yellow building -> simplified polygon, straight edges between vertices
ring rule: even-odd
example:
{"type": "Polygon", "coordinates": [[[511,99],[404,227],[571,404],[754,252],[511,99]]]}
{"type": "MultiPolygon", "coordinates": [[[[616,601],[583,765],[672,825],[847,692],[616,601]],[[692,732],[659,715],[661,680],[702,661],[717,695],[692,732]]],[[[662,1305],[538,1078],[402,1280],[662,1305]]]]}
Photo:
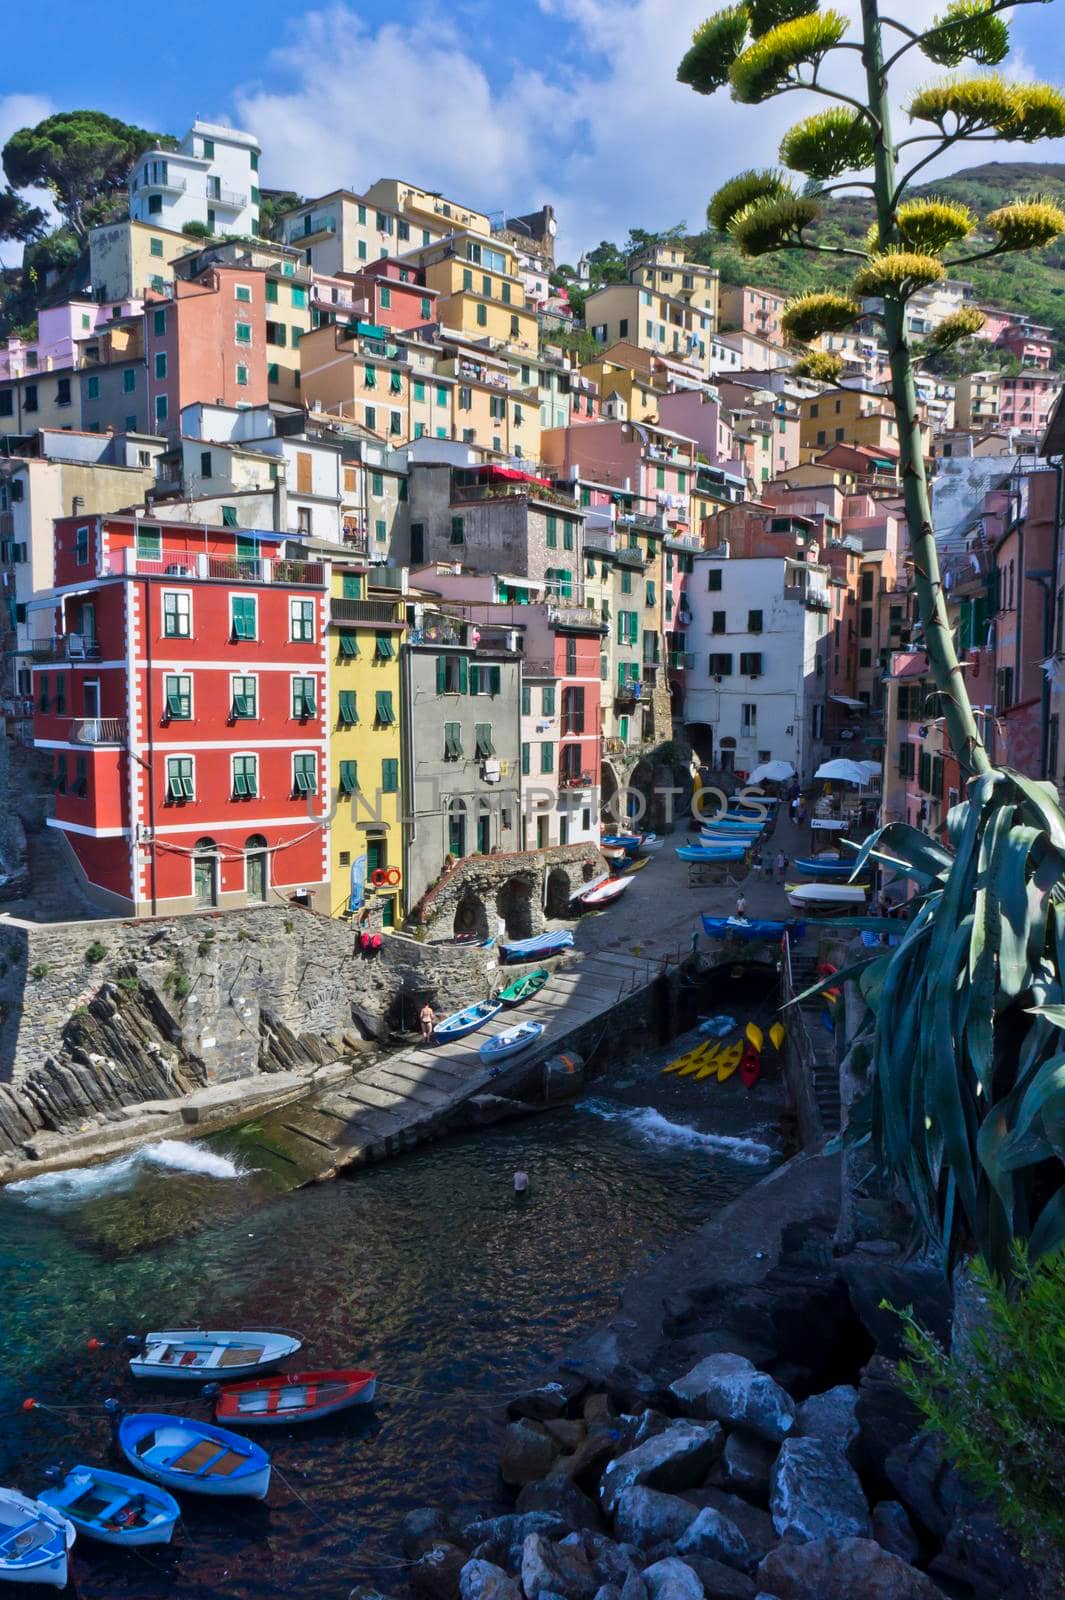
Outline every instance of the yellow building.
{"type": "Polygon", "coordinates": [[[403,180],[393,179],[379,179],[367,191],[365,200],[392,209],[436,229],[451,233],[462,228],[486,235],[492,230],[488,216],[447,198],[437,192],[421,189],[403,180]]]}
{"type": "Polygon", "coordinates": [[[500,455],[536,463],[540,454],[541,422],[539,390],[534,381],[524,388],[520,370],[516,373],[505,356],[492,354],[474,341],[458,341],[444,336],[441,340],[441,358],[436,365],[439,376],[454,383],[454,439],[500,455]]]}
{"type": "MultiPolygon", "coordinates": [[[[800,400],[800,460],[809,462],[834,444],[844,443],[881,451],[897,461],[900,447],[893,403],[889,396],[876,391],[838,387],[800,400]]],[[[927,454],[932,446],[925,405],[919,403],[923,450],[927,454]]]]}
{"type": "Polygon", "coordinates": [[[625,341],[653,354],[678,358],[697,367],[702,374],[709,375],[714,317],[710,311],[698,309],[680,297],[667,295],[638,283],[631,282],[607,285],[589,294],[586,301],[585,322],[597,341],[605,345],[625,341]]]}
{"type": "Polygon", "coordinates": [[[443,328],[460,332],[472,340],[496,342],[514,350],[538,350],[539,336],[537,315],[528,307],[516,253],[496,240],[472,232],[460,233],[407,253],[407,258],[424,270],[426,287],[437,292],[435,315],[443,328]]]}
{"type": "Polygon", "coordinates": [[[629,274],[631,282],[655,292],[682,300],[700,312],[706,312],[712,318],[711,329],[717,329],[719,318],[720,276],[717,268],[687,261],[685,250],[680,245],[667,243],[651,247],[630,259],[629,274]]]}
{"type": "Polygon", "coordinates": [[[105,303],[121,302],[133,298],[143,299],[149,292],[162,293],[173,285],[174,275],[172,263],[190,250],[190,240],[183,234],[146,223],[126,220],[94,227],[89,234],[90,280],[94,297],[105,303]]]}
{"type": "Polygon", "coordinates": [[[997,427],[999,419],[999,372],[994,370],[984,370],[961,376],[957,381],[955,388],[955,427],[962,429],[987,429],[997,427]]]}
{"type": "Polygon", "coordinates": [[[401,726],[400,650],[403,634],[403,606],[394,590],[373,589],[373,569],[339,558],[333,564],[330,604],[329,745],[330,794],[335,806],[329,837],[332,916],[341,917],[349,911],[353,868],[365,856],[366,903],[378,909],[385,927],[401,921],[406,897],[402,882],[373,887],[373,873],[402,868],[401,726]]]}
{"type": "MultiPolygon", "coordinates": [[[[601,414],[610,415],[611,402],[617,399],[624,405],[627,420],[639,422],[657,419],[660,393],[654,385],[649,367],[641,367],[636,360],[625,360],[626,347],[622,345],[607,351],[598,359],[582,364],[580,373],[598,386],[601,414]]],[[[630,346],[634,358],[642,354],[630,346]]]]}
{"type": "Polygon", "coordinates": [[[351,420],[394,447],[423,436],[447,439],[454,437],[454,379],[446,370],[436,371],[440,348],[390,331],[385,338],[345,324],[324,324],[304,337],[301,344],[301,381],[303,402],[351,420]]]}

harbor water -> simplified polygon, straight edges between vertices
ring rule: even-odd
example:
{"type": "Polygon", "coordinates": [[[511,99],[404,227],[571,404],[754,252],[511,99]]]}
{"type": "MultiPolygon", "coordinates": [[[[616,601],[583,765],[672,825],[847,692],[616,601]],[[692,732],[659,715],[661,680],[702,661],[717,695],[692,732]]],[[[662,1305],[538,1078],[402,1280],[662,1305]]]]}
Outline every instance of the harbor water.
{"type": "Polygon", "coordinates": [[[126,1368],[125,1334],[172,1326],[294,1328],[303,1335],[305,1366],[367,1365],[380,1372],[378,1404],[304,1428],[259,1433],[276,1467],[267,1504],[182,1497],[183,1515],[172,1547],[120,1554],[80,1539],[73,1555],[82,1600],[283,1600],[343,1600],[358,1582],[396,1593],[405,1587],[397,1524],[407,1509],[432,1502],[488,1513],[508,1508],[497,1474],[494,1408],[612,1310],[625,1278],[762,1178],[783,1155],[778,1086],[766,1080],[756,1090],[661,1076],[661,1066],[683,1043],[617,1070],[571,1106],[434,1145],[333,1183],[277,1197],[256,1169],[254,1129],[199,1143],[164,1142],[100,1167],[36,1178],[0,1193],[0,1281],[5,1353],[0,1382],[0,1481],[34,1494],[45,1485],[47,1468],[87,1461],[124,1466],[113,1453],[101,1402],[114,1395],[129,1409],[180,1409],[208,1417],[197,1387],[135,1385],[126,1368]],[[512,1179],[518,1167],[530,1174],[529,1193],[515,1196],[512,1179]]]}

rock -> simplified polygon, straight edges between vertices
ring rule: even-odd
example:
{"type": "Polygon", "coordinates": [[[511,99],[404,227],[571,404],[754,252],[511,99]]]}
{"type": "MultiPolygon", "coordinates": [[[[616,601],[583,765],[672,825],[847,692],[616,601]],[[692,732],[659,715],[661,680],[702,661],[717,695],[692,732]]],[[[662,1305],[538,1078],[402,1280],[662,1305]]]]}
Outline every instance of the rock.
{"type": "Polygon", "coordinates": [[[767,1503],[772,1466],[777,1448],[757,1436],[741,1428],[729,1433],[725,1442],[721,1466],[722,1480],[725,1486],[762,1503],[767,1503]]]}
{"type": "Polygon", "coordinates": [[[645,1564],[639,1551],[631,1544],[619,1543],[602,1533],[586,1529],[578,1531],[561,1541],[561,1548],[580,1548],[591,1565],[598,1584],[613,1586],[621,1592],[630,1576],[638,1574],[641,1567],[645,1564]]]}
{"type": "Polygon", "coordinates": [[[700,1510],[685,1532],[676,1542],[677,1555],[684,1557],[691,1555],[704,1556],[749,1573],[754,1570],[757,1560],[741,1531],[735,1523],[716,1508],[708,1506],[700,1510]]]}
{"type": "Polygon", "coordinates": [[[907,1512],[899,1501],[882,1501],[873,1507],[872,1516],[873,1537],[881,1547],[911,1563],[916,1561],[920,1552],[919,1542],[907,1512]]]}
{"type": "Polygon", "coordinates": [[[736,1569],[709,1558],[687,1555],[685,1560],[701,1580],[706,1600],[755,1600],[757,1585],[754,1580],[736,1569]]]}
{"type": "Polygon", "coordinates": [[[570,1402],[580,1391],[574,1379],[564,1381],[555,1380],[515,1396],[507,1404],[507,1415],[514,1420],[525,1418],[544,1421],[564,1416],[570,1402]]]}
{"type": "Polygon", "coordinates": [[[851,1537],[867,1539],[872,1532],[867,1503],[858,1477],[839,1447],[811,1438],[794,1438],[783,1443],[773,1468],[770,1507],[774,1525],[779,1535],[810,1541],[851,1537]]]}
{"type": "Polygon", "coordinates": [[[590,1425],[611,1420],[614,1415],[609,1396],[600,1392],[594,1392],[586,1396],[583,1406],[583,1413],[586,1422],[590,1425]]]}
{"type": "Polygon", "coordinates": [[[886,1477],[886,1459],[893,1451],[909,1442],[921,1429],[922,1419],[916,1408],[899,1387],[894,1365],[878,1356],[873,1356],[862,1370],[856,1416],[860,1429],[857,1450],[860,1469],[880,1478],[886,1477]]]}
{"type": "Polygon", "coordinates": [[[545,1512],[553,1514],[566,1523],[569,1528],[599,1530],[603,1525],[597,1505],[566,1474],[553,1471],[546,1477],[525,1485],[517,1497],[516,1508],[519,1513],[534,1512],[545,1512]]]}
{"type": "Polygon", "coordinates": [[[875,1258],[863,1253],[842,1260],[837,1264],[846,1284],[851,1306],[877,1347],[877,1353],[890,1361],[900,1360],[905,1354],[903,1322],[893,1307],[912,1307],[916,1320],[945,1344],[950,1345],[952,1300],[950,1280],[938,1262],[930,1260],[875,1258]]]}
{"type": "Polygon", "coordinates": [[[957,1514],[974,1506],[975,1498],[965,1487],[956,1473],[945,1461],[939,1448],[930,1434],[919,1434],[891,1452],[885,1460],[885,1472],[903,1505],[940,1541],[944,1540],[957,1514]]]}
{"type": "Polygon", "coordinates": [[[742,1427],[772,1442],[779,1442],[792,1431],[797,1408],[786,1391],[744,1357],[730,1354],[719,1354],[705,1357],[687,1374],[670,1385],[670,1391],[687,1413],[742,1427]]]}
{"type": "Polygon", "coordinates": [[[1032,1574],[1023,1561],[1019,1547],[988,1510],[973,1509],[958,1517],[951,1526],[941,1551],[930,1564],[930,1570],[939,1575],[965,1584],[979,1600],[999,1600],[1006,1595],[1011,1600],[1026,1600],[1032,1589],[1032,1574]]]}
{"type": "Polygon", "coordinates": [[[557,1514],[536,1511],[518,1515],[502,1515],[496,1518],[476,1520],[465,1527],[462,1536],[462,1543],[469,1547],[474,1557],[503,1567],[510,1571],[516,1571],[520,1565],[524,1542],[530,1533],[539,1533],[548,1538],[559,1539],[571,1530],[557,1514]]]}
{"type": "Polygon", "coordinates": [[[703,1424],[686,1421],[680,1421],[631,1450],[609,1462],[604,1472],[600,1489],[600,1498],[607,1511],[612,1514],[621,1490],[633,1485],[671,1490],[684,1489],[699,1484],[721,1444],[722,1431],[716,1423],[703,1424]]]}
{"type": "Polygon", "coordinates": [[[522,1586],[528,1600],[536,1600],[549,1594],[559,1595],[564,1600],[591,1600],[600,1586],[582,1550],[563,1549],[541,1534],[531,1532],[524,1541],[521,1563],[522,1586]]]}
{"type": "Polygon", "coordinates": [[[668,1557],[647,1568],[642,1576],[650,1600],[703,1600],[703,1587],[700,1579],[692,1567],[675,1557],[668,1557]]]}
{"type": "Polygon", "coordinates": [[[621,1600],[621,1591],[616,1585],[607,1583],[602,1585],[596,1592],[594,1600],[621,1600]]]}
{"type": "Polygon", "coordinates": [[[661,1543],[676,1543],[700,1513],[686,1499],[634,1484],[622,1490],[617,1498],[614,1514],[614,1527],[618,1537],[643,1549],[649,1549],[661,1543]]]}
{"type": "Polygon", "coordinates": [[[830,1538],[803,1543],[787,1540],[768,1555],[758,1568],[758,1580],[779,1600],[889,1600],[943,1600],[942,1592],[931,1579],[869,1538],[830,1538]]]}
{"type": "Polygon", "coordinates": [[[587,1436],[587,1429],[584,1423],[563,1418],[555,1420],[548,1420],[543,1423],[544,1430],[564,1451],[571,1452],[577,1449],[584,1441],[587,1436]]]}
{"type": "Polygon", "coordinates": [[[433,1545],[411,1566],[408,1577],[412,1592],[426,1600],[458,1600],[461,1574],[469,1559],[468,1552],[448,1542],[440,1542],[433,1545]]]}
{"type": "Polygon", "coordinates": [[[839,1385],[823,1393],[812,1396],[798,1406],[793,1436],[813,1437],[828,1442],[835,1442],[845,1451],[857,1439],[859,1430],[856,1414],[858,1390],[850,1385],[839,1385]]]}
{"type": "Polygon", "coordinates": [[[598,1488],[599,1479],[610,1461],[628,1449],[631,1441],[630,1429],[616,1418],[609,1418],[590,1426],[589,1435],[573,1454],[562,1458],[558,1464],[558,1470],[563,1471],[584,1490],[591,1492],[598,1488]]]}
{"type": "Polygon", "coordinates": [[[408,1559],[415,1560],[436,1544],[456,1541],[457,1531],[452,1519],[444,1512],[436,1508],[416,1508],[404,1517],[401,1526],[401,1540],[404,1553],[408,1559]]]}
{"type": "Polygon", "coordinates": [[[474,1559],[467,1562],[460,1574],[460,1600],[521,1600],[521,1591],[517,1582],[498,1566],[483,1560],[474,1559]]]}
{"type": "Polygon", "coordinates": [[[505,1482],[513,1486],[524,1485],[543,1477],[550,1469],[561,1447],[547,1433],[541,1424],[523,1419],[508,1425],[504,1431],[500,1457],[500,1471],[505,1482]]]}
{"type": "Polygon", "coordinates": [[[763,1557],[778,1543],[778,1537],[771,1518],[765,1510],[751,1505],[741,1498],[714,1487],[705,1487],[684,1497],[700,1508],[711,1506],[737,1526],[754,1553],[756,1562],[763,1557]]]}
{"type": "Polygon", "coordinates": [[[674,1423],[675,1419],[654,1408],[646,1408],[636,1416],[632,1433],[631,1444],[635,1446],[668,1430],[674,1423]]]}

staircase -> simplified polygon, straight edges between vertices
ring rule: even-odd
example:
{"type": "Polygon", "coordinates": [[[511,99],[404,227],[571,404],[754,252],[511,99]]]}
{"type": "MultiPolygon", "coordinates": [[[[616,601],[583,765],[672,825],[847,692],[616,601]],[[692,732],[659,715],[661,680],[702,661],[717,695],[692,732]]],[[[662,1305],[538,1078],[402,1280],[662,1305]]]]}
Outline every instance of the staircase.
{"type": "MultiPolygon", "coordinates": [[[[797,1006],[809,1044],[809,1065],[815,1102],[825,1134],[830,1136],[838,1132],[841,1126],[841,1105],[839,1077],[834,1036],[829,1035],[822,1025],[824,1003],[821,994],[809,997],[797,1006]]],[[[794,992],[799,995],[819,981],[817,952],[793,951],[791,958],[794,992]]]]}
{"type": "Polygon", "coordinates": [[[2,912],[27,921],[43,923],[102,919],[112,914],[88,902],[77,881],[67,845],[54,829],[45,826],[37,831],[27,831],[27,861],[29,877],[29,890],[25,897],[3,905],[2,912]]]}

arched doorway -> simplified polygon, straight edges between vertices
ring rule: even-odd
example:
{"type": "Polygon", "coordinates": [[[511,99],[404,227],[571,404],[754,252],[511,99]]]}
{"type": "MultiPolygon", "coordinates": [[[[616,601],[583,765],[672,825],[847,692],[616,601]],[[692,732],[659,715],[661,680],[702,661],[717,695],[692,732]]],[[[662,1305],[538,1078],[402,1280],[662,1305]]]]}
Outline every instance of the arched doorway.
{"type": "Polygon", "coordinates": [[[197,906],[205,908],[217,906],[219,891],[219,860],[216,843],[211,837],[204,837],[196,842],[193,858],[193,896],[197,906]]]}
{"type": "Polygon", "coordinates": [[[457,858],[465,857],[467,850],[467,818],[465,802],[456,798],[449,802],[446,813],[447,827],[447,852],[457,858]]]}
{"type": "Polygon", "coordinates": [[[456,907],[453,926],[454,935],[458,937],[483,940],[489,936],[487,911],[483,900],[470,889],[466,889],[456,907]]]}
{"type": "Polygon", "coordinates": [[[510,939],[528,938],[533,934],[532,884],[527,878],[517,876],[508,880],[499,891],[496,898],[496,909],[505,926],[506,933],[510,939]]]}
{"type": "Polygon", "coordinates": [[[571,897],[573,892],[568,871],[562,867],[555,867],[550,870],[547,880],[546,907],[548,916],[554,918],[563,918],[569,914],[571,897]]]}
{"type": "Polygon", "coordinates": [[[245,842],[245,891],[248,902],[263,903],[268,899],[269,883],[269,852],[266,838],[258,833],[248,837],[245,842]]]}

